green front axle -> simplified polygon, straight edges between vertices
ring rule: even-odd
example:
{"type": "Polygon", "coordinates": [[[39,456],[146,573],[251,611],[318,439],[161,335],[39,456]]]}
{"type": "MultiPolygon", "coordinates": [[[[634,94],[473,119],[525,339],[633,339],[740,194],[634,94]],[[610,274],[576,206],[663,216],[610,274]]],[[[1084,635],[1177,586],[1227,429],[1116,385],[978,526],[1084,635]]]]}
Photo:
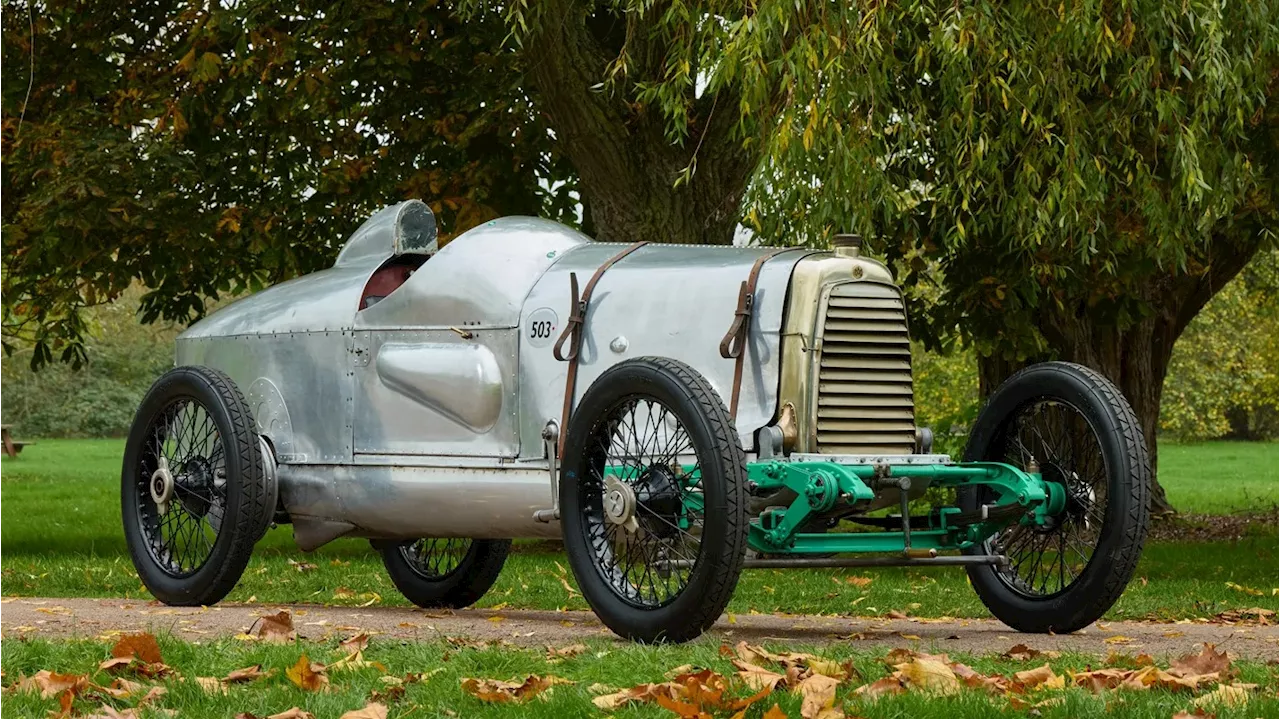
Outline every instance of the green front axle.
{"type": "MultiPolygon", "coordinates": [[[[949,464],[842,464],[830,461],[794,461],[768,460],[747,463],[747,473],[755,493],[765,495],[787,488],[797,495],[789,506],[769,508],[750,522],[748,540],[750,547],[760,553],[796,556],[848,553],[886,553],[930,555],[942,550],[962,550],[978,544],[1015,521],[1033,525],[1046,525],[1065,508],[1065,493],[1061,485],[1044,481],[1038,471],[1025,471],[1007,464],[992,462],[949,464]],[[836,517],[846,512],[855,514],[860,503],[864,506],[877,496],[876,489],[899,489],[902,527],[899,531],[844,533],[803,533],[798,530],[814,517],[836,517]],[[956,507],[945,507],[930,515],[928,528],[911,528],[907,510],[908,492],[930,486],[959,488],[979,486],[989,488],[980,520],[956,507]]],[[[703,493],[695,491],[683,494],[687,510],[703,512],[703,493]]],[[[686,484],[695,487],[700,481],[696,471],[684,474],[686,484]]]]}

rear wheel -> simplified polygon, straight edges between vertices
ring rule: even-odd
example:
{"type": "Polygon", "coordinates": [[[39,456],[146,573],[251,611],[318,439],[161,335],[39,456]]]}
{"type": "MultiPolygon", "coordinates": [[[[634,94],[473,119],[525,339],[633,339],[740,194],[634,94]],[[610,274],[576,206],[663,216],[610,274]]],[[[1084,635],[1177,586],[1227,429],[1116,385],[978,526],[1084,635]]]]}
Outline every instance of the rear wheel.
{"type": "Polygon", "coordinates": [[[469,606],[480,599],[496,582],[511,547],[511,540],[482,540],[462,538],[423,538],[404,542],[378,544],[387,572],[399,591],[415,605],[426,608],[442,607],[461,608],[469,606]]]}
{"type": "Polygon", "coordinates": [[[124,530],[132,561],[144,585],[159,601],[174,605],[215,604],[230,592],[247,566],[253,547],[269,525],[276,505],[276,484],[264,461],[261,439],[253,432],[253,418],[239,389],[224,373],[204,367],[179,367],[165,374],[151,387],[138,409],[126,446],[121,479],[121,502],[124,530]]]}
{"type": "Polygon", "coordinates": [[[623,637],[643,642],[684,641],[697,637],[719,617],[733,594],[744,560],[747,527],[744,454],[724,403],[701,375],[682,363],[664,358],[641,358],[614,365],[595,381],[570,419],[560,488],[562,529],[569,562],[585,598],[606,626],[623,637]]]}
{"type": "MultiPolygon", "coordinates": [[[[1150,468],[1144,439],[1135,414],[1118,389],[1101,375],[1077,364],[1053,362],[1034,365],[1015,374],[994,392],[978,418],[965,455],[966,461],[1001,461],[1024,469],[1035,463],[1045,481],[1061,486],[1066,499],[1064,509],[1043,526],[1015,522],[970,552],[1008,555],[1009,566],[975,566],[968,568],[971,582],[982,601],[996,617],[1018,631],[1063,633],[1078,630],[1097,620],[1115,603],[1129,582],[1139,559],[1147,530],[1150,468]]],[[[971,512],[992,499],[982,490],[963,490],[960,497],[962,508],[971,512]]]]}

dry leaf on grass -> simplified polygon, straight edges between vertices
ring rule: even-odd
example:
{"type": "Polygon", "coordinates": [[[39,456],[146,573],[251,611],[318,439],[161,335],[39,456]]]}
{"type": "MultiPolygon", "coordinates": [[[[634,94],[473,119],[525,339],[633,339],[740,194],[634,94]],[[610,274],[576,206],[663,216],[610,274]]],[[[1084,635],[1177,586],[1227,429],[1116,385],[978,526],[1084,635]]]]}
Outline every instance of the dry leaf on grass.
{"type": "Polygon", "coordinates": [[[298,707],[293,707],[285,711],[268,716],[266,719],[315,719],[314,715],[298,707]]]}
{"type": "Polygon", "coordinates": [[[205,693],[212,694],[228,694],[228,689],[219,678],[211,677],[195,677],[195,681],[205,693]]]}
{"type": "Polygon", "coordinates": [[[1020,643],[1015,645],[1001,655],[1004,658],[1019,661],[1029,661],[1043,657],[1052,659],[1060,656],[1060,653],[1056,651],[1042,651],[1028,647],[1026,644],[1020,643]]]}
{"type": "Polygon", "coordinates": [[[917,688],[923,691],[947,695],[955,693],[960,690],[960,682],[951,668],[945,663],[932,659],[918,658],[911,661],[896,665],[898,679],[909,688],[917,688]]]}
{"type": "Polygon", "coordinates": [[[361,709],[349,711],[341,715],[340,719],[387,719],[387,707],[381,703],[371,702],[361,709]]]}
{"type": "Polygon", "coordinates": [[[745,685],[756,691],[767,688],[772,691],[778,684],[787,678],[783,675],[735,658],[732,663],[739,670],[736,675],[745,685]]]}
{"type": "Polygon", "coordinates": [[[43,670],[29,678],[23,677],[14,685],[17,692],[39,692],[42,698],[48,698],[64,692],[79,693],[89,686],[88,675],[62,674],[43,670]]]}
{"type": "Polygon", "coordinates": [[[353,654],[348,655],[341,659],[326,666],[325,670],[337,671],[354,670],[373,667],[385,672],[387,668],[379,662],[374,661],[364,660],[362,652],[358,651],[353,654]]]}
{"type": "Polygon", "coordinates": [[[291,614],[286,610],[282,610],[277,613],[260,617],[258,631],[256,636],[260,639],[269,643],[291,643],[296,637],[291,614]]]}
{"type": "MultiPolygon", "coordinates": [[[[704,717],[723,711],[744,713],[746,708],[766,697],[773,691],[773,685],[764,684],[751,696],[739,698],[728,695],[729,683],[725,677],[709,669],[680,673],[671,682],[643,684],[619,691],[600,695],[593,698],[593,704],[600,709],[611,711],[631,702],[648,702],[657,704],[683,717],[704,717]]],[[[592,685],[591,691],[610,691],[608,687],[592,685]]],[[[736,659],[735,666],[754,666],[736,659]]],[[[761,673],[768,671],[756,667],[761,673]]],[[[781,675],[775,675],[781,681],[781,675]]]]}
{"type": "Polygon", "coordinates": [[[548,645],[546,646],[547,654],[547,661],[553,661],[573,657],[588,651],[588,646],[579,643],[557,648],[548,645]]]}
{"type": "Polygon", "coordinates": [[[1212,692],[1203,695],[1192,700],[1191,704],[1197,707],[1216,706],[1214,705],[1229,707],[1242,706],[1248,702],[1249,694],[1249,688],[1243,685],[1229,685],[1223,684],[1212,692]]]}
{"type": "Polygon", "coordinates": [[[147,633],[138,633],[122,635],[112,650],[112,657],[117,658],[134,658],[145,664],[162,663],[161,653],[154,635],[147,633]]]}
{"type": "Polygon", "coordinates": [[[227,684],[250,682],[261,678],[270,676],[276,670],[271,670],[267,672],[262,672],[261,664],[234,670],[221,680],[227,684]]]}
{"type": "Polygon", "coordinates": [[[311,571],[317,569],[317,564],[305,562],[300,562],[290,558],[287,563],[300,573],[311,571]]]}
{"type": "Polygon", "coordinates": [[[368,633],[359,633],[340,642],[338,648],[344,653],[350,655],[362,651],[368,647],[370,639],[368,633]]]}
{"type": "Polygon", "coordinates": [[[814,674],[800,682],[792,691],[801,695],[802,699],[801,718],[806,719],[816,719],[823,710],[832,708],[835,698],[836,689],[840,682],[833,678],[819,674],[814,674]]]}
{"type": "Polygon", "coordinates": [[[1015,673],[1013,677],[1013,689],[1021,691],[1034,689],[1057,690],[1065,688],[1065,678],[1056,674],[1047,662],[1039,668],[1015,673]]]}
{"type": "Polygon", "coordinates": [[[464,678],[461,683],[463,691],[483,701],[493,703],[518,703],[526,701],[557,684],[568,684],[573,682],[562,678],[549,675],[545,677],[530,674],[523,682],[513,682],[488,679],[464,678]]]}
{"type": "Polygon", "coordinates": [[[1212,644],[1204,643],[1200,653],[1186,655],[1171,662],[1169,673],[1177,675],[1195,675],[1218,674],[1224,678],[1226,678],[1230,669],[1231,662],[1226,652],[1217,652],[1212,644]]]}
{"type": "Polygon", "coordinates": [[[136,708],[130,708],[122,710],[118,710],[104,703],[97,712],[84,716],[79,719],[139,719],[140,715],[136,708]]]}
{"type": "Polygon", "coordinates": [[[97,687],[112,697],[119,699],[127,698],[141,691],[145,685],[122,678],[116,678],[110,685],[97,687]]]}
{"type": "Polygon", "coordinates": [[[1208,712],[1201,708],[1197,708],[1192,712],[1180,711],[1173,715],[1171,719],[1216,719],[1216,715],[1208,712]]]}
{"type": "Polygon", "coordinates": [[[779,705],[776,703],[763,715],[763,719],[788,719],[787,714],[781,710],[779,705]]]}
{"type": "Polygon", "coordinates": [[[311,662],[304,652],[293,666],[286,670],[286,675],[291,682],[303,689],[309,691],[316,691],[325,690],[329,684],[329,680],[325,673],[327,668],[323,664],[311,662]]]}
{"type": "Polygon", "coordinates": [[[855,690],[855,694],[873,700],[885,695],[892,695],[903,694],[906,690],[896,676],[885,677],[865,685],[859,687],[855,690]]]}

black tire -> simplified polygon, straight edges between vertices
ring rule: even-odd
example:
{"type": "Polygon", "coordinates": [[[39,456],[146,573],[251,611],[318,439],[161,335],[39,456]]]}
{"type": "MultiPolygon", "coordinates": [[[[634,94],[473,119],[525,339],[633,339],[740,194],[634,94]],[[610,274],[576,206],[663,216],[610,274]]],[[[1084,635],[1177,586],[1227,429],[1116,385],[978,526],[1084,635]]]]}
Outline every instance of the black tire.
{"type": "MultiPolygon", "coordinates": [[[[1067,492],[1066,506],[1050,529],[1031,529],[1016,522],[969,553],[1008,553],[1012,559],[1010,567],[969,566],[969,578],[981,600],[997,618],[1018,631],[1067,633],[1087,627],[1110,609],[1124,591],[1140,558],[1148,526],[1151,470],[1143,435],[1136,414],[1117,388],[1103,376],[1083,366],[1060,361],[1031,365],[1012,376],[992,394],[976,421],[965,454],[966,461],[1000,461],[1024,468],[1031,453],[1046,481],[1060,483],[1067,492]]],[[[978,509],[982,490],[961,490],[959,503],[966,512],[978,509]]]]}
{"type": "Polygon", "coordinates": [[[426,608],[464,608],[479,600],[496,582],[510,550],[512,540],[433,539],[426,538],[402,542],[376,543],[389,575],[398,590],[415,605],[426,608]]]}
{"type": "Polygon", "coordinates": [[[695,638],[714,623],[730,601],[743,566],[748,525],[745,456],[727,408],[705,378],[680,361],[646,356],[608,368],[590,387],[569,421],[560,483],[561,523],[568,559],[583,595],[602,622],[620,636],[640,642],[682,642],[695,638]],[[629,496],[629,510],[605,516],[605,462],[618,468],[610,498],[629,496]],[[653,428],[652,442],[633,424],[643,412],[653,428]],[[700,491],[704,504],[701,513],[689,509],[683,499],[700,491]],[[691,470],[675,459],[676,455],[697,461],[691,470]],[[672,557],[683,557],[692,567],[673,566],[672,557]]]}
{"type": "Polygon", "coordinates": [[[227,375],[211,368],[188,366],[169,371],[154,383],[139,406],[126,445],[121,477],[121,505],[124,530],[132,561],[144,585],[161,602],[182,607],[217,603],[232,590],[249,562],[253,547],[269,526],[276,506],[275,486],[264,465],[259,436],[254,431],[254,419],[241,392],[227,375]],[[154,500],[153,481],[165,502],[154,500]]]}

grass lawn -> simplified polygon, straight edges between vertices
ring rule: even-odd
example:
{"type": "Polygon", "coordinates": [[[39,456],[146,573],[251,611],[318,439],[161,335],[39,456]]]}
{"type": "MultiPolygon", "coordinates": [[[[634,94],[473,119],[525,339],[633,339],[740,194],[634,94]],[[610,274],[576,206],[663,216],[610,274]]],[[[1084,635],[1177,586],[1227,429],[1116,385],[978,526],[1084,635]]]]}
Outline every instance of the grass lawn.
{"type": "MultiPolygon", "coordinates": [[[[591,642],[584,653],[552,663],[543,652],[510,647],[458,648],[443,642],[390,642],[374,637],[363,658],[382,665],[329,673],[330,692],[305,692],[286,679],[285,672],[305,651],[312,662],[331,663],[343,657],[336,642],[271,645],[224,640],[201,646],[161,636],[162,659],[184,677],[159,681],[168,690],[146,711],[159,718],[159,709],[176,709],[183,719],[210,717],[225,719],[240,711],[263,717],[297,705],[325,719],[365,706],[372,692],[388,688],[380,677],[435,672],[423,680],[405,685],[405,694],[390,704],[388,717],[573,717],[602,715],[591,703],[592,697],[643,683],[669,681],[672,669],[682,665],[701,666],[731,677],[735,669],[713,643],[658,647],[591,642]],[[570,679],[523,705],[483,703],[461,691],[461,679],[470,677],[520,681],[532,674],[570,679]],[[223,677],[233,670],[258,664],[275,674],[246,685],[232,686],[226,695],[206,693],[194,679],[198,677],[223,677]]],[[[835,703],[851,716],[972,718],[998,716],[1028,717],[1026,709],[1014,709],[1008,697],[966,688],[944,699],[915,691],[871,701],[854,694],[855,688],[890,674],[882,654],[835,646],[816,652],[839,663],[850,659],[858,674],[838,684],[835,703]]],[[[1167,719],[1179,711],[1191,711],[1193,695],[1156,689],[1144,691],[1111,690],[1095,694],[1073,687],[1064,690],[1034,691],[1023,696],[1032,703],[1050,700],[1034,712],[1043,719],[1117,716],[1167,719]]],[[[97,672],[98,663],[110,656],[111,640],[5,642],[3,665],[7,684],[41,670],[80,674],[97,672]]],[[[1242,706],[1209,706],[1219,718],[1277,716],[1276,668],[1259,663],[1234,662],[1240,681],[1260,685],[1242,706]]],[[[6,715],[37,717],[57,707],[57,700],[28,693],[5,693],[6,715]]],[[[1028,662],[958,655],[950,659],[963,662],[980,673],[1009,675],[1044,664],[1043,658],[1028,662]]],[[[800,717],[801,696],[779,689],[748,709],[747,717],[756,719],[776,703],[786,716],[800,717]]],[[[675,716],[654,704],[629,705],[615,712],[620,719],[675,716]]],[[[1097,658],[1067,655],[1049,661],[1057,675],[1098,664],[1097,658]]],[[[92,680],[105,686],[112,678],[100,671],[92,680]]],[[[134,700],[114,700],[118,707],[130,706],[134,700]]],[[[96,709],[99,703],[84,701],[82,709],[96,709]]],[[[752,693],[734,686],[734,697],[752,693]]],[[[802,647],[787,646],[786,651],[807,651],[802,647]]]]}
{"type": "MultiPolygon", "coordinates": [[[[120,524],[118,486],[121,440],[47,440],[27,449],[17,460],[4,459],[0,487],[0,545],[3,549],[3,590],[6,595],[147,597],[128,558],[120,524]]],[[[1240,541],[1149,542],[1134,582],[1107,618],[1113,619],[1151,617],[1170,619],[1211,616],[1225,610],[1258,607],[1277,609],[1277,557],[1280,550],[1274,525],[1251,527],[1240,541]]],[[[879,615],[895,609],[916,616],[988,617],[960,569],[893,569],[871,570],[754,570],[745,572],[729,611],[879,615]],[[855,575],[873,577],[865,588],[844,580],[855,575]]],[[[364,540],[339,540],[308,556],[295,548],[287,526],[272,530],[259,545],[250,567],[229,600],[238,601],[407,604],[390,583],[378,559],[364,540]],[[290,561],[314,564],[315,568],[301,573],[290,561]]],[[[1160,457],[1161,478],[1175,504],[1187,511],[1273,510],[1278,479],[1275,444],[1216,443],[1165,448],[1160,457]],[[1230,485],[1232,491],[1219,494],[1205,488],[1230,485]],[[1196,474],[1212,467],[1212,478],[1196,474]]],[[[587,609],[574,587],[556,544],[547,542],[519,542],[498,583],[477,606],[548,609],[587,609]]]]}
{"type": "Polygon", "coordinates": [[[1275,511],[1278,493],[1280,457],[1277,443],[1257,442],[1208,442],[1191,444],[1170,444],[1161,446],[1158,459],[1159,476],[1171,503],[1181,511],[1208,514],[1217,514],[1253,510],[1275,511]]]}

